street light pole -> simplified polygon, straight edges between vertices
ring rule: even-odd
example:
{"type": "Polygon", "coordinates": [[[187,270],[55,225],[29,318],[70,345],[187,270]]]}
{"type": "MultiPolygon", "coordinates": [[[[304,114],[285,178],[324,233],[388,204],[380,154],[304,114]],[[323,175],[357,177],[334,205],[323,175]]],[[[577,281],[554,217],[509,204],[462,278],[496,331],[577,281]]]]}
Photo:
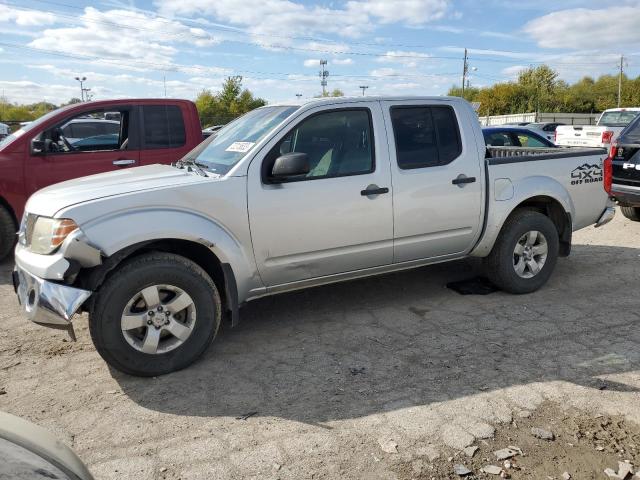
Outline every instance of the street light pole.
{"type": "Polygon", "coordinates": [[[83,86],[83,82],[86,81],[86,77],[82,76],[84,77],[75,77],[76,80],[80,82],[81,94],[81,100],[84,101],[84,94],[85,90],[83,86]]]}

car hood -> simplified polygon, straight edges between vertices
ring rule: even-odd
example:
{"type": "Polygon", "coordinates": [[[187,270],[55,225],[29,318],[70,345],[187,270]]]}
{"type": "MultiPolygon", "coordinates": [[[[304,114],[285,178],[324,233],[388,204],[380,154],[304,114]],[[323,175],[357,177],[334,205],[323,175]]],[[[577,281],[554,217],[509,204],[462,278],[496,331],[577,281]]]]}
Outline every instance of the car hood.
{"type": "Polygon", "coordinates": [[[192,183],[199,183],[211,179],[183,169],[179,169],[168,165],[150,165],[89,176],[67,181],[50,186],[38,191],[31,196],[26,206],[27,212],[50,217],[63,208],[88,201],[145,190],[170,187],[192,183]]]}

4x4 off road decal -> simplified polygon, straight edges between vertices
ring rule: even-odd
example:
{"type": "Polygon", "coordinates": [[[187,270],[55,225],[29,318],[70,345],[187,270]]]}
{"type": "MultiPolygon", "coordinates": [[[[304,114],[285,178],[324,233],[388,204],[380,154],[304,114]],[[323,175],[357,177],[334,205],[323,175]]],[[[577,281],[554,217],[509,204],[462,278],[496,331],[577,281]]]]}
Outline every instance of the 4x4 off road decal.
{"type": "Polygon", "coordinates": [[[571,173],[571,185],[578,185],[598,182],[602,182],[603,180],[602,164],[588,164],[586,163],[574,169],[571,173]]]}

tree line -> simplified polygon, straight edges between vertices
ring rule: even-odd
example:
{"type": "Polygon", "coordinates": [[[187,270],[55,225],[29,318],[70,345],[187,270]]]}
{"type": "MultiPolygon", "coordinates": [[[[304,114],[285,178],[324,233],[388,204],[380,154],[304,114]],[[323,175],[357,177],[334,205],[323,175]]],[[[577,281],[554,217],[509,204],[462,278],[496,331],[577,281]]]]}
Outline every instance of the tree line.
{"type": "MultiPolygon", "coordinates": [[[[531,67],[520,72],[516,81],[497,83],[491,86],[480,88],[473,87],[464,89],[464,98],[471,102],[480,102],[478,113],[480,116],[532,112],[594,113],[618,106],[618,75],[603,75],[596,79],[587,76],[575,83],[571,84],[559,79],[556,71],[545,65],[531,67]]],[[[623,75],[622,84],[621,107],[640,106],[640,76],[633,79],[623,75]]],[[[447,95],[462,96],[462,87],[452,86],[447,95]]]]}

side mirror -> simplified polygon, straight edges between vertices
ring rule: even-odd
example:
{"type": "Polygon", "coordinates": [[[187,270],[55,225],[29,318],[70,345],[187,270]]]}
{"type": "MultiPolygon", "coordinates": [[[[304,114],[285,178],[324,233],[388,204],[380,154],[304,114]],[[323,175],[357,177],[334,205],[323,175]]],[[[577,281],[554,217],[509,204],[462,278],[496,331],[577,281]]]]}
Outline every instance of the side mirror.
{"type": "Polygon", "coordinates": [[[46,155],[46,153],[50,147],[51,140],[47,139],[48,140],[41,140],[36,137],[31,142],[31,155],[46,155]]]}
{"type": "Polygon", "coordinates": [[[310,167],[307,154],[299,152],[293,152],[282,155],[275,160],[272,170],[272,176],[276,181],[283,180],[288,178],[306,174],[310,172],[310,167]]]}

